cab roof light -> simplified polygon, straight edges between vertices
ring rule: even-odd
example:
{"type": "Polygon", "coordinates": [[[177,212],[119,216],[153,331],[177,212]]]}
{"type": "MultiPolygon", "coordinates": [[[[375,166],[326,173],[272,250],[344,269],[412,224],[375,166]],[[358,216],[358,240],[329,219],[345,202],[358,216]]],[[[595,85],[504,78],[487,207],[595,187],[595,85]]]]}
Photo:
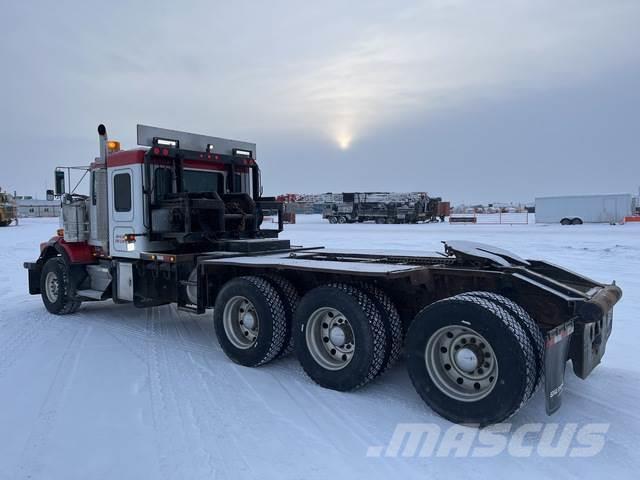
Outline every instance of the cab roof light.
{"type": "Polygon", "coordinates": [[[252,156],[252,151],[248,150],[240,149],[233,149],[233,155],[236,156],[247,157],[251,158],[252,156]]]}
{"type": "Polygon", "coordinates": [[[169,139],[158,137],[154,137],[153,140],[154,145],[173,148],[179,148],[179,141],[177,140],[169,139]]]}
{"type": "Polygon", "coordinates": [[[107,146],[109,153],[117,152],[121,150],[121,145],[119,141],[110,140],[107,142],[107,146]]]}
{"type": "Polygon", "coordinates": [[[213,144],[208,144],[207,147],[206,152],[209,153],[214,153],[215,149],[214,151],[215,148],[213,144]]]}

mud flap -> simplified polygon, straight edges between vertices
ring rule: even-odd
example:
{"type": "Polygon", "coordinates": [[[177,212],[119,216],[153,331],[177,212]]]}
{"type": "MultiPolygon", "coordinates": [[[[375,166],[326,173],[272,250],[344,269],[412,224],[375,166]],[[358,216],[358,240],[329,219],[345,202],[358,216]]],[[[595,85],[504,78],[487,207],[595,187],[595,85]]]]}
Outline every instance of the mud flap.
{"type": "Polygon", "coordinates": [[[545,372],[545,404],[547,415],[553,414],[561,407],[562,401],[562,393],[564,386],[564,378],[566,363],[568,359],[571,336],[574,330],[573,320],[553,329],[547,333],[545,340],[544,373],[545,372]]]}

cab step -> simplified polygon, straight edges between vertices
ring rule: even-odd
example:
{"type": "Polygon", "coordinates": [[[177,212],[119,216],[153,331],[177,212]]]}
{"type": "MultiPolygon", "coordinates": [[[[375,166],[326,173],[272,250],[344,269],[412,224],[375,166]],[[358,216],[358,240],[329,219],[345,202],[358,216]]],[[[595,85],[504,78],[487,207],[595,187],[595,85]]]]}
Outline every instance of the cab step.
{"type": "Polygon", "coordinates": [[[83,290],[78,290],[77,292],[77,296],[84,297],[96,300],[103,300],[103,296],[104,292],[102,291],[91,289],[85,289],[83,290]]]}

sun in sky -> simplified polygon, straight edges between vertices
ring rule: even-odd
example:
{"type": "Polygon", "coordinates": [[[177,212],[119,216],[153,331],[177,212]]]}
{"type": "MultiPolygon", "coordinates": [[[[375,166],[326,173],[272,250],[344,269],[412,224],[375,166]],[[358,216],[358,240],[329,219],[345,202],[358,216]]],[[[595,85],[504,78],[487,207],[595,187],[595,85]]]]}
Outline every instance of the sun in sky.
{"type": "Polygon", "coordinates": [[[344,132],[338,134],[336,138],[339,148],[343,150],[347,150],[350,146],[352,141],[352,135],[348,133],[344,132]]]}

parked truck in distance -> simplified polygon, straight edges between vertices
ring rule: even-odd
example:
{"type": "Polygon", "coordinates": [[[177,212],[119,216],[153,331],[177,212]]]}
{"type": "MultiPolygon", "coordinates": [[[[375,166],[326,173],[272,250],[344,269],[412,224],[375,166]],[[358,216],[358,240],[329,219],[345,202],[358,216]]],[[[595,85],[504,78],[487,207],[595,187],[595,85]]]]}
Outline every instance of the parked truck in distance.
{"type": "Polygon", "coordinates": [[[393,193],[387,192],[355,192],[351,193],[333,194],[333,200],[325,203],[323,207],[323,219],[327,219],[331,223],[360,223],[368,221],[384,224],[431,222],[444,221],[445,217],[449,215],[449,202],[443,202],[440,197],[430,197],[424,192],[393,193]]]}
{"type": "Polygon", "coordinates": [[[584,223],[607,223],[611,224],[622,223],[626,217],[632,215],[632,194],[593,194],[591,195],[582,195],[539,197],[535,198],[535,215],[536,223],[559,223],[563,225],[580,225],[584,223]]]}
{"type": "Polygon", "coordinates": [[[549,415],[560,407],[566,364],[571,359],[574,374],[585,379],[602,360],[612,327],[613,308],[623,294],[619,286],[599,282],[544,261],[527,259],[497,247],[466,241],[446,242],[442,252],[332,249],[296,246],[278,236],[283,228],[281,203],[263,196],[254,143],[138,125],[138,149],[122,150],[119,143],[108,139],[105,126],[98,126],[100,156],[85,167],[91,188],[87,195],[65,190],[65,169],[56,169],[55,188],[47,196],[61,198],[63,228],[42,244],[34,261],[25,263],[30,293],[40,295],[47,311],[61,316],[76,313],[84,302],[129,303],[140,309],[175,303],[178,309],[210,316],[220,347],[231,360],[245,367],[258,367],[294,351],[305,373],[320,386],[339,391],[355,390],[384,375],[404,351],[405,363],[416,391],[435,412],[453,422],[484,425],[500,422],[515,414],[543,386],[549,415]],[[277,220],[277,228],[265,229],[267,214],[277,220]]]}
{"type": "Polygon", "coordinates": [[[0,227],[6,226],[10,225],[13,221],[17,221],[17,209],[15,200],[11,194],[4,192],[0,189],[0,227]]]}

